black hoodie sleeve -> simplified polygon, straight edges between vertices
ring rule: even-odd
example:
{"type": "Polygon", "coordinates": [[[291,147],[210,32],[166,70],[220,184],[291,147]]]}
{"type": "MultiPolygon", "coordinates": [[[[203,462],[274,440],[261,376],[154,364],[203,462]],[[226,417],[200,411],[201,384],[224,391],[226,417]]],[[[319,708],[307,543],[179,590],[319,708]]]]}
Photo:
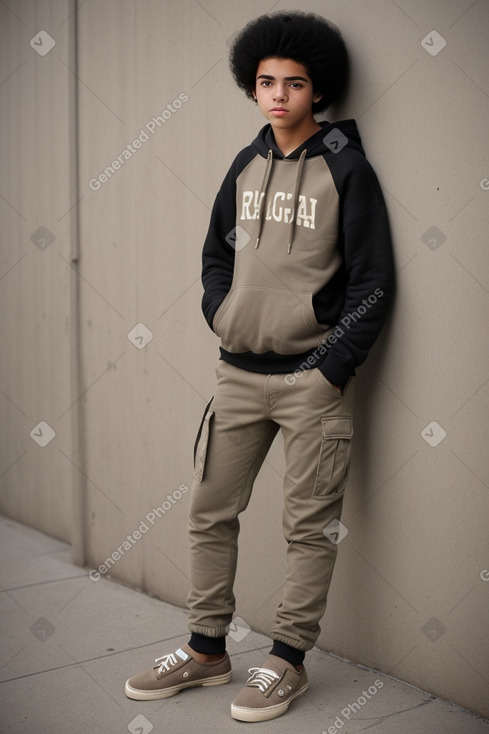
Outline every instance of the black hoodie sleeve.
{"type": "Polygon", "coordinates": [[[242,170],[256,154],[248,146],[235,159],[226,175],[214,202],[208,230],[204,244],[202,256],[202,282],[204,289],[202,301],[202,310],[206,320],[212,330],[214,315],[230,290],[233,278],[235,251],[234,245],[236,228],[236,180],[242,170]]]}
{"type": "Polygon", "coordinates": [[[327,160],[340,196],[340,247],[343,251],[346,280],[345,298],[336,324],[335,337],[329,343],[326,355],[319,367],[326,378],[335,385],[344,386],[350,376],[355,375],[355,368],[364,362],[383,325],[393,296],[395,276],[390,229],[384,201],[375,172],[361,153],[344,150],[345,155],[327,155],[327,160]]]}

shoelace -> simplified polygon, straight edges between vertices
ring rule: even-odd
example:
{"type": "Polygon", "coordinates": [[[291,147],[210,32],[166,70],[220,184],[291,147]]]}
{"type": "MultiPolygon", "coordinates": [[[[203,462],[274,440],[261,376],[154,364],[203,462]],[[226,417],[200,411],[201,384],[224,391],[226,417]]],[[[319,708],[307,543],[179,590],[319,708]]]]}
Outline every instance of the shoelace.
{"type": "Polygon", "coordinates": [[[159,658],[155,659],[155,663],[160,665],[159,666],[158,672],[161,673],[165,671],[169,671],[171,667],[175,665],[178,661],[174,653],[169,654],[159,658]]]}
{"type": "Polygon", "coordinates": [[[279,675],[272,670],[264,668],[251,668],[247,671],[251,674],[247,682],[247,685],[252,686],[256,686],[263,693],[277,680],[279,680],[279,675]]]}
{"type": "Polygon", "coordinates": [[[180,648],[175,653],[171,653],[155,659],[155,663],[159,666],[158,672],[162,673],[165,671],[170,671],[171,667],[175,666],[179,662],[178,657],[181,660],[187,660],[189,656],[180,648]]]}

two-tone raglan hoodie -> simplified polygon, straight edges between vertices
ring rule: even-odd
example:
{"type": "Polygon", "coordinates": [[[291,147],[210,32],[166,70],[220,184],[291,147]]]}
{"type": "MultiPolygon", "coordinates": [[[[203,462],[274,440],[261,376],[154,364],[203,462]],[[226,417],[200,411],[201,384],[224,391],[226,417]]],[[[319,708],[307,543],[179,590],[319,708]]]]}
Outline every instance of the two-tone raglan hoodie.
{"type": "Polygon", "coordinates": [[[384,201],[376,175],[365,157],[356,124],[353,120],[321,124],[323,128],[286,157],[276,146],[271,126],[266,124],[252,144],[237,154],[216,197],[203,250],[203,313],[209,325],[221,339],[221,358],[240,368],[261,373],[291,373],[298,369],[318,367],[332,384],[343,386],[365,359],[380,331],[390,305],[394,284],[394,271],[390,232],[384,201]]]}

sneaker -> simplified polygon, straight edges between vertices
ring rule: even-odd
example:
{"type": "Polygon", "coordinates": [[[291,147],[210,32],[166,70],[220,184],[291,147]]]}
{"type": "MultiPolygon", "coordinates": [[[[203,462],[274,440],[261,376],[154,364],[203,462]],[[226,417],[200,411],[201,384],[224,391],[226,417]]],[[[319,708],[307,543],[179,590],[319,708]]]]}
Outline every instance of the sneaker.
{"type": "Polygon", "coordinates": [[[215,662],[203,663],[199,662],[192,657],[193,651],[187,643],[174,652],[155,659],[156,666],[132,677],[125,683],[125,693],[129,698],[139,700],[152,700],[170,697],[187,688],[201,686],[211,686],[225,684],[231,680],[231,664],[228,654],[215,662]]]}
{"type": "Polygon", "coordinates": [[[304,666],[300,672],[286,660],[274,655],[269,655],[262,668],[249,668],[250,677],[245,687],[241,691],[231,705],[231,714],[234,719],[250,722],[256,722],[269,720],[286,713],[292,700],[305,693],[308,688],[308,680],[304,666]]]}

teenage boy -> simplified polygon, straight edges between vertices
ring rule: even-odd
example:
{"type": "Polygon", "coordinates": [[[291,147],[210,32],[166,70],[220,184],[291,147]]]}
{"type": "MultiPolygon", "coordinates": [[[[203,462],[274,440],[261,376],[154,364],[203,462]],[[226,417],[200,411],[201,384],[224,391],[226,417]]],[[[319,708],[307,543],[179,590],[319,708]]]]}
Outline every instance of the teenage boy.
{"type": "Polygon", "coordinates": [[[380,332],[392,296],[394,276],[390,236],[383,198],[375,175],[364,154],[355,122],[318,123],[313,116],[340,97],[347,81],[347,53],[339,31],[322,17],[298,12],[283,12],[254,19],[238,36],[231,51],[231,66],[236,82],[256,103],[268,122],[255,140],[237,155],[217,195],[203,252],[203,311],[208,324],[222,340],[215,395],[206,408],[197,439],[190,517],[191,590],[188,596],[190,641],[179,649],[156,660],[156,666],[128,680],[125,693],[136,700],[166,698],[187,687],[220,685],[231,680],[231,667],[224,640],[235,610],[233,587],[237,559],[238,517],[248,504],[254,480],[279,429],[283,433],[285,456],[283,526],[287,547],[285,585],[270,634],[274,644],[263,666],[251,669],[249,680],[230,707],[233,718],[246,721],[266,721],[287,712],[290,702],[308,689],[303,656],[317,641],[337,552],[336,536],[350,461],[354,375],[380,332]]]}

